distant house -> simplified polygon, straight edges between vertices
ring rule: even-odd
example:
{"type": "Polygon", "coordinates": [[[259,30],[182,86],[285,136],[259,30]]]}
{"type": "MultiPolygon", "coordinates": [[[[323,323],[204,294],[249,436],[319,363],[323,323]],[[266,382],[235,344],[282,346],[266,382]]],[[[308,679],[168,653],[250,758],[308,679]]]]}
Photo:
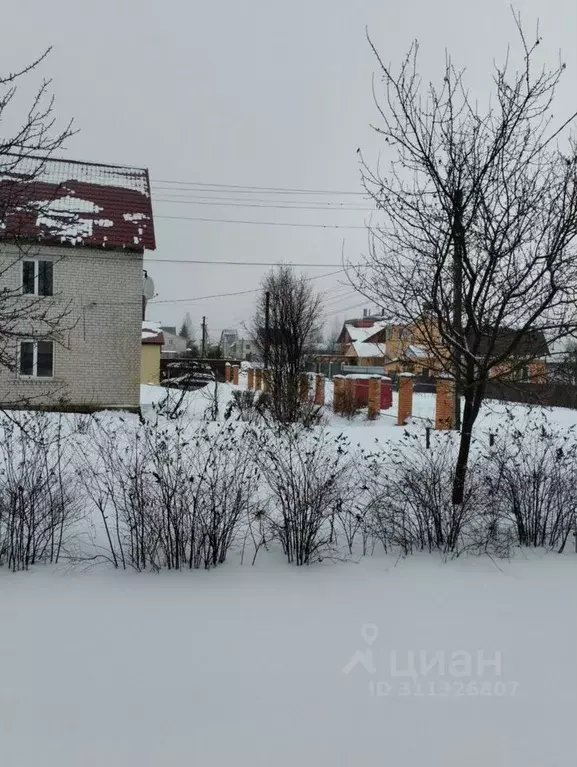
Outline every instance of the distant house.
{"type": "Polygon", "coordinates": [[[252,340],[241,337],[238,331],[229,329],[221,331],[220,346],[222,357],[226,358],[242,360],[250,360],[254,357],[256,349],[254,342],[252,340]]]}
{"type": "Polygon", "coordinates": [[[370,367],[381,367],[387,372],[396,372],[411,371],[418,373],[428,370],[428,355],[420,345],[415,342],[408,330],[399,325],[386,324],[381,315],[371,316],[366,314],[363,318],[346,320],[337,341],[340,345],[343,360],[346,364],[370,367]]]}
{"type": "Polygon", "coordinates": [[[187,340],[176,333],[176,327],[166,326],[160,326],[160,331],[162,331],[164,339],[164,343],[162,347],[162,353],[176,353],[180,354],[186,352],[187,348],[187,340]]]}
{"type": "Polygon", "coordinates": [[[103,408],[138,410],[140,402],[141,356],[141,326],[143,310],[143,251],[156,249],[149,179],[147,169],[28,157],[0,167],[0,292],[0,302],[10,299],[17,311],[9,335],[1,328],[0,404],[89,410],[103,408]]]}
{"type": "Polygon", "coordinates": [[[153,323],[143,321],[142,325],[141,342],[141,384],[160,385],[160,371],[161,349],[165,341],[163,333],[159,327],[153,323]]]}
{"type": "MultiPolygon", "coordinates": [[[[544,333],[540,330],[535,330],[525,334],[516,345],[515,351],[507,360],[498,362],[491,370],[492,377],[520,382],[545,384],[548,379],[548,360],[550,356],[550,349],[544,333]]],[[[495,360],[503,356],[515,341],[518,332],[513,328],[502,328],[494,339],[492,333],[488,332],[482,339],[477,353],[495,360]]]]}

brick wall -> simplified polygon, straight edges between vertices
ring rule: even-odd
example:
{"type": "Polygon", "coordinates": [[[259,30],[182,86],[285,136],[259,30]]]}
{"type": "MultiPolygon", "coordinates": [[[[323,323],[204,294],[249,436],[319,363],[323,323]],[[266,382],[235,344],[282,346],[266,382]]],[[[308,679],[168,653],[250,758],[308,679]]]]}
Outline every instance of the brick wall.
{"type": "MultiPolygon", "coordinates": [[[[83,248],[35,246],[33,256],[54,258],[54,297],[41,299],[56,307],[69,307],[61,342],[54,345],[54,380],[21,380],[15,372],[0,366],[0,403],[13,403],[20,398],[31,398],[40,405],[52,405],[62,396],[68,405],[77,408],[138,408],[140,395],[141,359],[141,339],[143,262],[142,253],[120,252],[83,248]]],[[[0,250],[0,289],[19,290],[22,283],[20,255],[13,246],[1,245],[0,250]]],[[[17,348],[15,343],[13,352],[16,361],[17,348]]]]}

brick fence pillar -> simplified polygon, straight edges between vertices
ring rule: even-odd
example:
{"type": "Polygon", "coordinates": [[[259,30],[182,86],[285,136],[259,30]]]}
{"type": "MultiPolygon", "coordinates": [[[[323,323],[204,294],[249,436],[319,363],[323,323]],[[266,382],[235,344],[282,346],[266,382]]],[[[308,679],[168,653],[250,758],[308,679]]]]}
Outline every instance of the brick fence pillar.
{"type": "Polygon", "coordinates": [[[436,396],[435,419],[435,428],[438,430],[451,430],[454,426],[454,382],[452,378],[448,377],[440,377],[436,379],[436,396]]]}
{"type": "Polygon", "coordinates": [[[228,361],[225,364],[224,374],[225,382],[230,382],[232,376],[231,365],[228,361]]]}
{"type": "Polygon", "coordinates": [[[325,403],[325,379],[323,375],[317,373],[315,380],[315,393],[314,404],[322,407],[325,403]]]}
{"type": "Polygon", "coordinates": [[[255,388],[255,370],[251,368],[249,368],[247,372],[247,387],[250,391],[251,390],[255,388]]]}
{"type": "Polygon", "coordinates": [[[356,394],[356,381],[353,377],[349,376],[345,376],[344,379],[343,395],[348,402],[352,402],[356,394]]]}
{"type": "Polygon", "coordinates": [[[233,365],[232,368],[232,381],[233,385],[238,385],[239,383],[239,371],[240,369],[238,365],[233,365]]]}
{"type": "Polygon", "coordinates": [[[381,376],[372,376],[368,382],[368,420],[374,420],[380,416],[381,404],[381,376]]]}
{"type": "Polygon", "coordinates": [[[262,378],[263,372],[261,368],[257,368],[254,372],[254,386],[255,390],[260,391],[262,387],[262,378]]]}
{"type": "Polygon", "coordinates": [[[342,410],[342,404],[344,392],[345,383],[345,379],[342,375],[338,375],[333,377],[333,411],[336,413],[340,413],[342,410]]]}
{"type": "Polygon", "coordinates": [[[308,373],[301,373],[300,378],[300,399],[302,403],[308,401],[309,395],[309,378],[308,373]]]}
{"type": "Polygon", "coordinates": [[[263,369],[262,374],[262,390],[265,392],[270,392],[271,384],[271,375],[270,370],[263,369]]]}
{"type": "Polygon", "coordinates": [[[410,417],[411,419],[413,408],[413,374],[409,373],[401,373],[399,377],[398,415],[398,425],[404,426],[410,417]]]}

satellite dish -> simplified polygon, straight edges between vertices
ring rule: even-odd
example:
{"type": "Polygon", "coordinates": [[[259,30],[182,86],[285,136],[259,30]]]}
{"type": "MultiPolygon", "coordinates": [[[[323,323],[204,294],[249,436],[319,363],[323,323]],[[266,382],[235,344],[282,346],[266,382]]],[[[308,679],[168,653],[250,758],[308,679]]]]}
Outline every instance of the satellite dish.
{"type": "Polygon", "coordinates": [[[150,300],[154,297],[155,293],[155,288],[153,280],[149,277],[145,275],[143,283],[143,295],[146,300],[150,300]]]}

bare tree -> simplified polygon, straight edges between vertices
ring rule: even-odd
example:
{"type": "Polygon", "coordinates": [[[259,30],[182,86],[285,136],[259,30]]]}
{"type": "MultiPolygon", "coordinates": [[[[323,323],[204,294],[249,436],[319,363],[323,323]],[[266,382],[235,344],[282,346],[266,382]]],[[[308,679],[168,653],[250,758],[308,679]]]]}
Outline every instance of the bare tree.
{"type": "MultiPolygon", "coordinates": [[[[37,201],[31,204],[30,190],[38,186],[47,162],[54,152],[61,148],[73,132],[71,122],[61,130],[57,129],[54,105],[54,98],[50,93],[50,80],[42,80],[22,117],[18,115],[17,96],[20,87],[30,75],[34,74],[49,54],[49,49],[23,69],[0,77],[0,123],[17,126],[12,134],[0,136],[0,365],[12,370],[18,365],[15,350],[18,341],[23,338],[33,341],[53,340],[65,344],[69,308],[54,300],[46,299],[53,295],[52,262],[39,262],[37,275],[28,275],[28,279],[38,280],[42,290],[27,291],[25,282],[27,277],[24,273],[16,286],[11,276],[24,258],[38,256],[38,248],[29,226],[30,212],[39,217],[43,212],[37,201]],[[22,292],[29,293],[23,301],[22,292]]],[[[45,205],[49,208],[54,192],[45,194],[45,205]]]]}
{"type": "Polygon", "coordinates": [[[385,95],[373,91],[381,122],[375,127],[392,159],[387,170],[373,169],[361,158],[365,187],[383,216],[383,224],[371,230],[367,269],[357,269],[355,281],[362,292],[383,307],[391,320],[408,325],[434,358],[439,369],[453,375],[464,402],[459,451],[452,492],[453,503],[462,504],[473,429],[490,379],[506,377],[546,352],[547,343],[569,336],[576,329],[577,259],[575,240],[577,233],[576,142],[561,136],[577,114],[556,122],[552,113],[555,93],[566,65],[560,63],[553,71],[536,65],[539,37],[532,43],[526,38],[518,16],[514,16],[524,58],[519,70],[512,66],[508,54],[503,65],[495,67],[493,78],[495,97],[484,112],[467,91],[462,73],[447,59],[440,85],[423,86],[417,67],[418,44],[413,44],[396,74],[384,62],[371,41],[385,95]]]}
{"type": "Polygon", "coordinates": [[[297,275],[290,266],[282,265],[270,271],[263,281],[253,322],[252,335],[255,343],[262,356],[269,359],[271,410],[277,420],[287,423],[298,420],[301,410],[299,391],[299,374],[304,370],[311,351],[311,346],[319,332],[322,312],[321,301],[304,275],[297,275]]]}

